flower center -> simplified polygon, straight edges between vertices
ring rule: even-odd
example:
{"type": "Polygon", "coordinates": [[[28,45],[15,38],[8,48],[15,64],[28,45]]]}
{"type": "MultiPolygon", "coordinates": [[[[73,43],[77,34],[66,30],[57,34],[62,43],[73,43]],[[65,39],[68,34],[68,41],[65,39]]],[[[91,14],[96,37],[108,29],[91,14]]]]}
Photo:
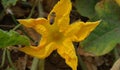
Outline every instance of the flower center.
{"type": "Polygon", "coordinates": [[[54,34],[53,37],[54,40],[57,41],[61,40],[63,36],[62,33],[58,32],[54,34]]]}
{"type": "Polygon", "coordinates": [[[60,32],[55,30],[55,31],[52,32],[50,37],[52,38],[49,38],[53,41],[61,43],[59,42],[63,41],[64,35],[60,32]]]}

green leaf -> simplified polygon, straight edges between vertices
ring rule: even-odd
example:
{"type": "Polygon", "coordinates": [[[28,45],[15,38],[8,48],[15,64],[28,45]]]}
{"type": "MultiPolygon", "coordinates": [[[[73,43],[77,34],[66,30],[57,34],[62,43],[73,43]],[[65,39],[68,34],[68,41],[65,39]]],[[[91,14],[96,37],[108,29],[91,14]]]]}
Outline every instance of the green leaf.
{"type": "Polygon", "coordinates": [[[96,16],[95,7],[96,3],[100,0],[76,0],[75,5],[76,8],[79,13],[83,16],[90,18],[92,18],[96,16]]]}
{"type": "Polygon", "coordinates": [[[97,14],[102,21],[98,27],[90,34],[88,38],[87,38],[81,43],[84,48],[86,51],[91,53],[97,56],[103,55],[111,51],[116,45],[116,44],[120,43],[120,36],[119,38],[120,34],[120,8],[117,3],[113,0],[102,0],[96,5],[95,9],[97,13],[97,14]]]}
{"type": "Polygon", "coordinates": [[[116,45],[116,44],[120,43],[120,24],[111,23],[107,23],[104,21],[102,21],[98,27],[92,32],[88,38],[87,38],[82,42],[81,43],[82,47],[83,45],[84,50],[93,54],[97,56],[103,55],[111,51],[116,45]]]}
{"type": "Polygon", "coordinates": [[[120,23],[120,9],[119,5],[114,1],[116,0],[102,0],[98,3],[97,4],[95,8],[96,11],[99,17],[103,20],[109,23],[120,23]]]}
{"type": "Polygon", "coordinates": [[[12,31],[6,32],[8,31],[4,31],[0,29],[0,48],[3,48],[14,45],[28,45],[26,46],[30,45],[29,39],[25,36],[21,35],[20,36],[17,32],[10,30],[12,31]]]}
{"type": "Polygon", "coordinates": [[[17,4],[15,3],[19,0],[2,0],[2,4],[4,8],[6,8],[12,5],[13,6],[17,4]]]}

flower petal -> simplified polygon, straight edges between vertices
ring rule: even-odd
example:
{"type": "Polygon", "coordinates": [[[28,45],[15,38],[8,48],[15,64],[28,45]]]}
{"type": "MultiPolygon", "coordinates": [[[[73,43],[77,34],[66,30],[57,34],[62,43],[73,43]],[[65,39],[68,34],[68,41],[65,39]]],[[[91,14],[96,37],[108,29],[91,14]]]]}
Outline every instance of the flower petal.
{"type": "MultiPolygon", "coordinates": [[[[78,32],[76,33],[73,41],[77,41],[78,42],[84,40],[96,27],[100,22],[101,21],[98,21],[94,22],[85,22],[87,23],[81,22],[79,22],[77,23],[81,25],[79,26],[80,28],[78,32]]],[[[75,32],[73,30],[70,31],[75,32]]],[[[77,30],[76,27],[75,29],[77,30]]]]}
{"type": "Polygon", "coordinates": [[[78,62],[77,64],[78,61],[75,51],[74,47],[71,41],[67,40],[66,39],[63,43],[63,45],[59,46],[57,50],[57,51],[60,55],[61,57],[65,59],[66,64],[68,64],[72,69],[73,70],[77,70],[77,66],[78,62]]]}
{"type": "Polygon", "coordinates": [[[35,47],[36,46],[24,47],[19,49],[20,51],[25,52],[25,53],[38,58],[43,59],[49,56],[52,52],[52,51],[56,50],[55,44],[53,43],[51,43],[45,46],[43,46],[35,47]]]}
{"type": "Polygon", "coordinates": [[[22,24],[27,27],[32,27],[35,28],[33,27],[39,24],[44,25],[48,24],[48,21],[46,19],[42,18],[32,19],[33,18],[29,19],[21,19],[17,20],[21,23],[19,24],[22,24]]]}
{"type": "Polygon", "coordinates": [[[38,25],[34,26],[33,30],[34,29],[40,34],[44,37],[47,37],[48,35],[49,28],[47,28],[42,25],[38,25]]]}
{"type": "Polygon", "coordinates": [[[53,10],[50,12],[50,14],[48,15],[48,21],[51,21],[52,16],[51,15],[54,12],[56,16],[55,16],[55,21],[54,21],[54,24],[57,24],[59,26],[59,25],[61,26],[61,25],[63,26],[63,25],[65,26],[65,25],[68,25],[70,20],[69,18],[69,15],[72,7],[71,1],[70,0],[61,0],[54,6],[53,10]],[[64,21],[64,23],[61,23],[61,21],[63,22],[64,21]],[[61,21],[59,22],[60,19],[61,21]],[[62,20],[61,19],[62,19],[62,20]]]}
{"type": "Polygon", "coordinates": [[[34,19],[20,19],[18,20],[20,24],[22,24],[27,27],[31,27],[35,25],[34,23],[34,19]]]}
{"type": "Polygon", "coordinates": [[[58,23],[54,23],[57,24],[58,24],[59,28],[59,29],[60,32],[64,32],[68,29],[69,25],[69,17],[70,16],[66,15],[64,16],[60,19],[58,23]]]}
{"type": "Polygon", "coordinates": [[[80,24],[84,22],[77,21],[73,23],[72,23],[65,32],[64,35],[69,38],[73,38],[75,35],[80,29],[82,25],[80,24]]]}
{"type": "Polygon", "coordinates": [[[48,31],[50,26],[47,20],[43,18],[38,18],[36,19],[19,19],[18,21],[22,24],[27,27],[30,27],[36,30],[39,34],[46,35],[47,35],[47,29],[48,31]]]}

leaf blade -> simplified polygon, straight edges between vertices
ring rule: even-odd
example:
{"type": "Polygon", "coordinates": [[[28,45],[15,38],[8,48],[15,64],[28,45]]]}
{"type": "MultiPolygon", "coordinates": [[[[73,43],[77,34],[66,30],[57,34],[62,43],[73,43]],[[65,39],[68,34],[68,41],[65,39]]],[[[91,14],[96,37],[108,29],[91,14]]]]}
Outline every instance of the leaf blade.
{"type": "Polygon", "coordinates": [[[10,30],[12,31],[6,32],[8,31],[4,31],[0,29],[0,48],[5,48],[9,46],[16,45],[28,45],[26,46],[30,45],[29,39],[25,36],[21,35],[20,36],[17,32],[10,30]]]}

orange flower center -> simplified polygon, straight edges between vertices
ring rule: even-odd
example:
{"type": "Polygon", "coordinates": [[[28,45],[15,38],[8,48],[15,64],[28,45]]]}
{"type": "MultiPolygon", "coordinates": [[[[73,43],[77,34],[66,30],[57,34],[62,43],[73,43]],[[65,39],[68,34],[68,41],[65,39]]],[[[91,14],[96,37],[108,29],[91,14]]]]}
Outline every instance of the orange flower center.
{"type": "Polygon", "coordinates": [[[50,38],[52,41],[59,42],[63,41],[64,37],[63,33],[61,32],[59,32],[59,28],[55,28],[57,27],[53,28],[55,27],[51,28],[50,35],[51,38],[50,38]]]}

